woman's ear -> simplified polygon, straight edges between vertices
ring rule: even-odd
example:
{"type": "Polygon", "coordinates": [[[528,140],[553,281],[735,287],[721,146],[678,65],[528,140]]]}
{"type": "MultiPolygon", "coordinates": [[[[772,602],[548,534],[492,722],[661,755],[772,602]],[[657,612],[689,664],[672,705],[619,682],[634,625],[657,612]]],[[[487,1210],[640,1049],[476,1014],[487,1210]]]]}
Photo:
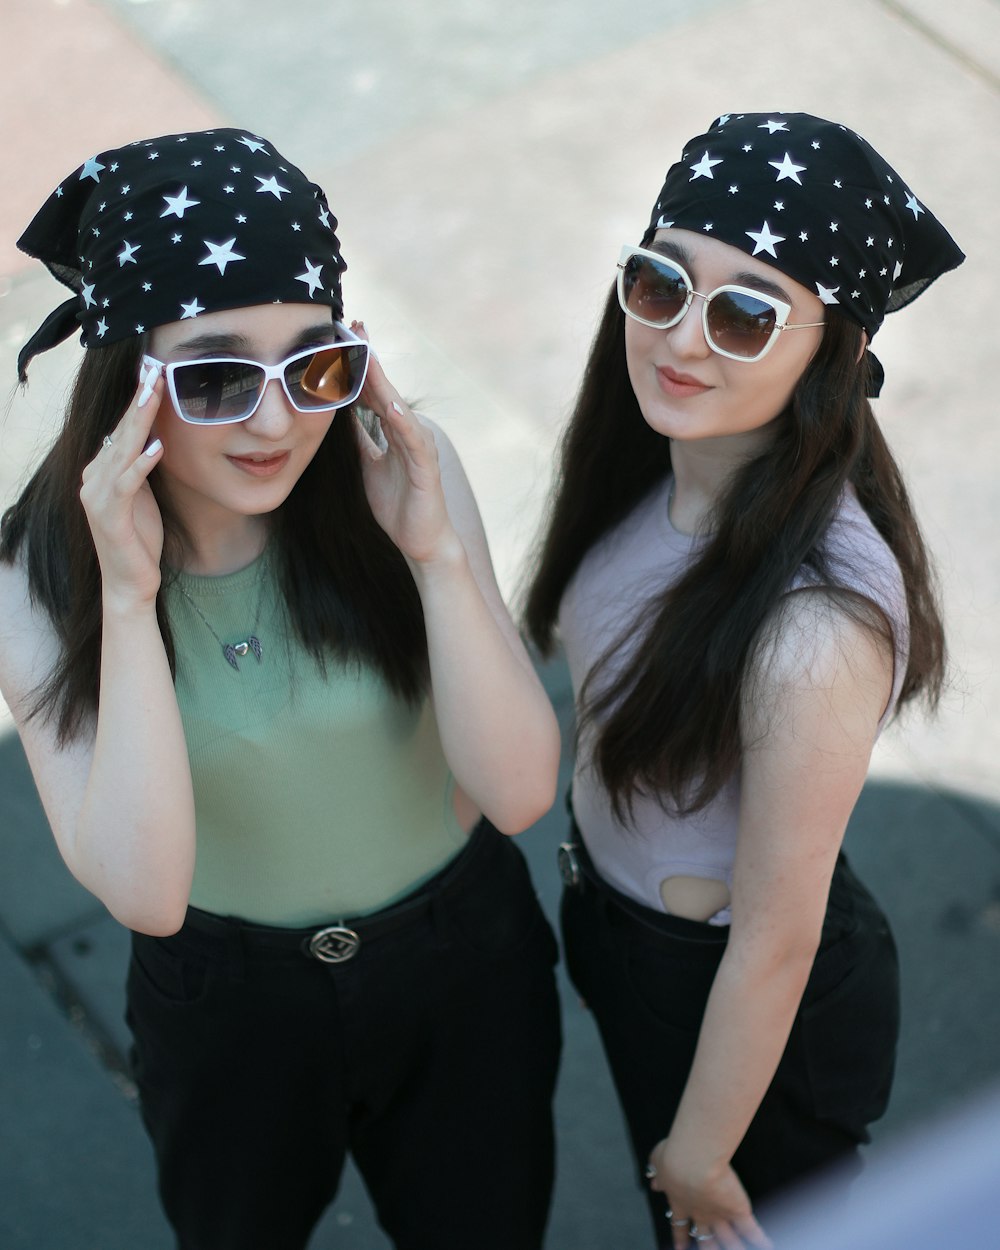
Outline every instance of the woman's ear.
{"type": "Polygon", "coordinates": [[[862,336],[858,354],[855,362],[859,364],[869,344],[869,337],[866,330],[862,330],[862,336]]]}

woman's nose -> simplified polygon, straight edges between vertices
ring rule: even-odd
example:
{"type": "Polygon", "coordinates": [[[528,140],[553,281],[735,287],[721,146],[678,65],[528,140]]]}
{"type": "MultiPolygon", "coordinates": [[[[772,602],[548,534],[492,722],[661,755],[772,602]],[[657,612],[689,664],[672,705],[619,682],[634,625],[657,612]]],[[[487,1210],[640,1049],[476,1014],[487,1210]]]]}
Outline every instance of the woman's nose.
{"type": "Polygon", "coordinates": [[[279,379],[273,378],[267,382],[260,402],[256,410],[246,423],[247,428],[260,437],[275,441],[283,437],[294,423],[295,411],[290,404],[279,379]]]}
{"type": "Polygon", "coordinates": [[[676,353],[687,356],[704,358],[711,350],[705,337],[702,308],[705,298],[694,292],[691,301],[681,320],[667,331],[672,335],[672,347],[676,353]]]}

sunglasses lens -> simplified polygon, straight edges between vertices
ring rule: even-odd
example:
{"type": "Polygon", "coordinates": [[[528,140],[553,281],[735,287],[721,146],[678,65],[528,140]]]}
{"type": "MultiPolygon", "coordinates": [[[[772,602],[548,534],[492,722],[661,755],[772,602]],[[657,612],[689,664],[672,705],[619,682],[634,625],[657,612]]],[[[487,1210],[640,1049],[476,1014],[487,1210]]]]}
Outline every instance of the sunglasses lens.
{"type": "Polygon", "coordinates": [[[775,307],[764,299],[738,292],[724,291],[712,297],[707,306],[707,321],[710,338],[716,347],[729,355],[753,360],[764,351],[776,329],[777,315],[775,307]]]}
{"type": "Polygon", "coordinates": [[[181,416],[191,423],[217,423],[237,420],[249,413],[256,402],[264,377],[263,370],[258,366],[244,362],[212,361],[184,363],[173,369],[173,385],[181,416]]]}
{"type": "Polygon", "coordinates": [[[665,327],[673,324],[683,315],[688,295],[688,285],[683,274],[668,261],[654,261],[645,256],[631,255],[626,262],[621,274],[621,300],[624,310],[642,321],[665,327]]]}
{"type": "Polygon", "coordinates": [[[329,346],[291,362],[285,370],[285,381],[295,406],[304,411],[329,408],[336,405],[343,406],[357,398],[364,378],[367,346],[354,343],[329,346]]]}

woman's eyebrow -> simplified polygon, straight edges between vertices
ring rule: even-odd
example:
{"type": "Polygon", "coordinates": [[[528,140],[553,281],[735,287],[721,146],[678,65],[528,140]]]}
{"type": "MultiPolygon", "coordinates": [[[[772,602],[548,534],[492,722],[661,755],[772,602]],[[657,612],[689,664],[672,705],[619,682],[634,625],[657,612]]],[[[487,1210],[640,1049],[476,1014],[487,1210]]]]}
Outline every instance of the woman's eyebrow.
{"type": "MultiPolygon", "coordinates": [[[[191,337],[174,345],[168,354],[173,357],[196,355],[200,356],[227,355],[255,358],[256,345],[244,335],[223,333],[206,333],[191,337]]],[[[292,354],[308,345],[329,343],[337,339],[337,326],[331,321],[304,328],[288,343],[286,354],[292,354]]]]}
{"type": "MultiPolygon", "coordinates": [[[[777,283],[753,271],[738,271],[731,275],[729,285],[747,286],[766,294],[770,294],[788,304],[793,304],[790,294],[777,283]]],[[[690,255],[682,246],[671,241],[661,240],[650,243],[650,249],[666,255],[684,265],[689,270],[696,267],[690,255]]]]}

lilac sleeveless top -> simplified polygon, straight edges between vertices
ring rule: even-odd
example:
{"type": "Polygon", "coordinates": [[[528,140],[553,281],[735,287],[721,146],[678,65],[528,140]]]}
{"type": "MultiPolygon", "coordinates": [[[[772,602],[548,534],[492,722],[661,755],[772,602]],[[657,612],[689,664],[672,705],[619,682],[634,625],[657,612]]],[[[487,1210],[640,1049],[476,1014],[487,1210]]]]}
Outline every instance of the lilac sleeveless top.
{"type": "MultiPolygon", "coordinates": [[[[653,798],[636,798],[634,827],[623,828],[614,817],[608,797],[591,763],[592,735],[581,734],[573,782],[573,809],[587,848],[600,874],[618,890],[653,910],[664,911],[659,885],[665,878],[681,875],[722,880],[730,888],[738,832],[739,780],[735,775],[708,806],[690,817],[672,818],[653,798]]],[[[678,532],[669,521],[668,499],[673,478],[669,477],[588,553],[566,591],[560,607],[559,626],[576,697],[593,664],[626,632],[648,601],[682,576],[704,540],[678,532]]],[[[892,694],[878,726],[879,733],[893,714],[906,670],[908,651],[908,624],[904,585],[897,562],[849,487],[844,493],[824,540],[825,554],[838,579],[876,604],[891,622],[896,646],[892,694]]],[[[618,674],[635,646],[629,643],[614,658],[609,674],[618,674]]],[[[789,590],[816,584],[815,576],[805,569],[792,580],[789,590]]],[[[713,924],[729,924],[728,907],[711,918],[713,924]]]]}

